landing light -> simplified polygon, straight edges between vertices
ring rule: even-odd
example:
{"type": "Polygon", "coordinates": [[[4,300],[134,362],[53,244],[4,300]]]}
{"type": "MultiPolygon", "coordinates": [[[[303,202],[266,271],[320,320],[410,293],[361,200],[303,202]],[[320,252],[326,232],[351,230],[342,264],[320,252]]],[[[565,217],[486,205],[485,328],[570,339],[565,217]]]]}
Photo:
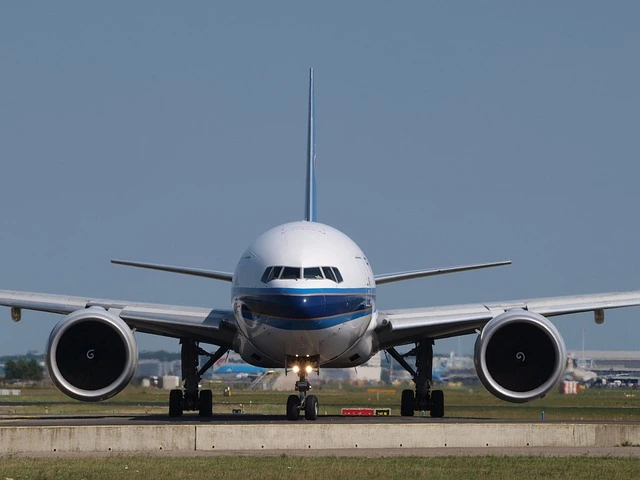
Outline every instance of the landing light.
{"type": "Polygon", "coordinates": [[[307,365],[305,368],[306,373],[308,374],[312,373],[313,369],[314,368],[310,365],[307,365]]]}
{"type": "Polygon", "coordinates": [[[292,368],[292,370],[294,373],[298,373],[300,371],[300,367],[298,365],[294,365],[292,368]]]}

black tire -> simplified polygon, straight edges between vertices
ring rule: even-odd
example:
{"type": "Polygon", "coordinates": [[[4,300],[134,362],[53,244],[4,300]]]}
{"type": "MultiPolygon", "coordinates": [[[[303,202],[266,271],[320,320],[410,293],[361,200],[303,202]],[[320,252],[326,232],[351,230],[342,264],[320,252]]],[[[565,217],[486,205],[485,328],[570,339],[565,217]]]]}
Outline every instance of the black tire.
{"type": "Polygon", "coordinates": [[[183,415],[183,394],[182,390],[178,389],[170,390],[169,405],[169,417],[179,417],[183,415]]]}
{"type": "Polygon", "coordinates": [[[296,395],[290,395],[287,400],[286,413],[287,420],[294,421],[298,420],[300,415],[300,409],[299,411],[300,403],[300,398],[296,395]]]}
{"type": "Polygon", "coordinates": [[[407,389],[402,391],[401,398],[401,416],[414,416],[415,402],[415,398],[413,390],[407,389]]]}
{"type": "Polygon", "coordinates": [[[442,390],[434,390],[431,392],[430,403],[430,413],[431,417],[436,418],[442,418],[444,415],[444,394],[442,390]]]}
{"type": "Polygon", "coordinates": [[[315,395],[311,395],[306,398],[305,407],[305,419],[313,421],[317,419],[318,415],[319,406],[317,397],[315,395]]]}
{"type": "Polygon", "coordinates": [[[211,417],[213,412],[212,405],[212,401],[213,399],[211,390],[201,390],[199,398],[199,415],[202,417],[211,417]]]}

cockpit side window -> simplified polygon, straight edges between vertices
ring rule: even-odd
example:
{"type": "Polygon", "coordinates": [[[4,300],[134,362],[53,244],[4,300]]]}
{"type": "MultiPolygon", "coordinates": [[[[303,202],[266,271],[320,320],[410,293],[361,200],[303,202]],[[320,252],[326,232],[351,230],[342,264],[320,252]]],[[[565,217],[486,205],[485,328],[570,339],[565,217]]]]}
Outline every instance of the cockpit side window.
{"type": "Polygon", "coordinates": [[[337,283],[339,283],[343,282],[343,278],[340,272],[337,267],[332,267],[333,272],[334,271],[337,283]]]}
{"type": "Polygon", "coordinates": [[[301,278],[301,268],[297,267],[284,267],[283,270],[282,274],[280,278],[283,279],[297,279],[301,278]]]}
{"type": "Polygon", "coordinates": [[[306,267],[308,268],[304,268],[304,278],[307,279],[322,279],[324,278],[320,267],[306,267]]]}
{"type": "Polygon", "coordinates": [[[266,281],[267,283],[272,280],[279,278],[281,272],[283,267],[279,266],[274,266],[271,271],[269,276],[268,276],[266,281]]]}
{"type": "Polygon", "coordinates": [[[267,283],[269,280],[270,275],[274,267],[267,267],[264,272],[261,278],[261,282],[263,283],[267,283]]]}
{"type": "Polygon", "coordinates": [[[337,280],[331,267],[322,267],[322,270],[324,274],[325,278],[326,278],[333,281],[337,283],[337,280]]]}

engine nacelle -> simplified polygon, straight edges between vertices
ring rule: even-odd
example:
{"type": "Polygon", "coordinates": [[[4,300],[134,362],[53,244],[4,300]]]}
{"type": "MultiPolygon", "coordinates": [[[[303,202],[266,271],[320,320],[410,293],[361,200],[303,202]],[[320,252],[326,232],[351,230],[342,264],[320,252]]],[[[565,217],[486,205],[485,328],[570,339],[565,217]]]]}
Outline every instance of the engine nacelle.
{"type": "Polygon", "coordinates": [[[111,397],[121,391],[131,380],[136,370],[138,358],[137,345],[132,331],[122,319],[100,307],[92,307],[75,311],[64,317],[53,329],[48,340],[46,359],[51,378],[55,385],[68,396],[83,401],[100,401],[111,397]]]}
{"type": "Polygon", "coordinates": [[[564,342],[556,327],[542,315],[520,309],[514,309],[500,314],[488,322],[476,340],[475,347],[474,361],[477,373],[485,388],[497,397],[507,401],[521,403],[545,396],[559,381],[564,371],[566,356],[566,350],[564,342]]]}

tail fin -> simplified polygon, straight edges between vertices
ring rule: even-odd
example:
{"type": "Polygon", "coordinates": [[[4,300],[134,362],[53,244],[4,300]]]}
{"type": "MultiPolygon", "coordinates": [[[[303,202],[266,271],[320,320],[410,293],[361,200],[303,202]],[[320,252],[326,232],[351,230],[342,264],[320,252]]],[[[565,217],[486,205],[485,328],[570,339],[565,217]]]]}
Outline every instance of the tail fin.
{"type": "Polygon", "coordinates": [[[308,124],[308,149],[307,170],[306,193],[305,220],[313,222],[317,220],[316,205],[316,180],[315,169],[316,165],[315,142],[314,101],[314,81],[313,68],[310,68],[309,79],[309,101],[308,124]]]}

